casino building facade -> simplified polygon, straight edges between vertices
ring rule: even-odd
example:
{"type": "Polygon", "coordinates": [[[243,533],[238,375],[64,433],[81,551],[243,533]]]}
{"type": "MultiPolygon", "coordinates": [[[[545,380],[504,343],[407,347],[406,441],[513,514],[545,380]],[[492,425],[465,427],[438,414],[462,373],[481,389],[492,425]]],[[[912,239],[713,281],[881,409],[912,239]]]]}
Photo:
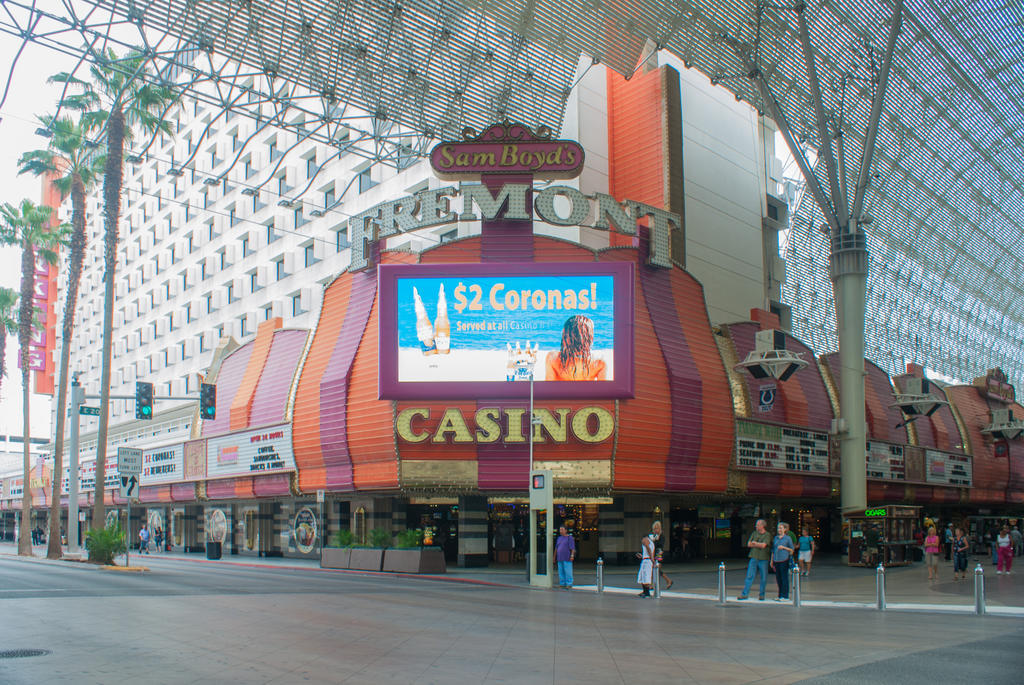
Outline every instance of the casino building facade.
{"type": "MultiPolygon", "coordinates": [[[[188,438],[147,436],[139,502],[130,509],[132,538],[143,520],[166,531],[170,548],[200,553],[208,540],[221,542],[228,554],[314,556],[336,531],[349,529],[360,542],[374,529],[428,528],[452,565],[518,563],[524,544],[526,489],[531,466],[553,472],[556,523],[567,523],[579,540],[581,558],[631,559],[639,537],[656,518],[666,523],[668,554],[715,557],[741,553],[741,536],[758,516],[808,526],[824,547],[838,546],[842,536],[839,500],[837,355],[820,356],[786,332],[784,307],[753,308],[746,319],[726,323],[708,313],[722,274],[699,278],[689,270],[678,177],[659,171],[673,168],[678,132],[664,116],[644,120],[644,98],[665,98],[674,81],[661,69],[629,85],[608,82],[608,102],[641,122],[615,129],[606,195],[571,186],[532,189],[532,179],[544,179],[542,152],[556,142],[502,125],[460,145],[518,145],[534,169],[497,170],[502,155],[464,158],[470,168],[442,173],[476,175],[477,190],[427,187],[369,208],[349,225],[359,254],[341,274],[328,280],[308,326],[285,326],[282,317],[268,316],[243,345],[224,335],[202,374],[217,385],[217,418],[200,422],[194,406],[172,408],[162,418],[191,426],[188,438]],[[787,378],[757,377],[742,365],[766,330],[775,345],[808,363],[787,378]],[[480,228],[425,249],[413,249],[393,238],[426,225],[479,219],[480,228]],[[534,382],[515,381],[514,365],[531,359],[534,382]],[[534,226],[534,211],[548,226],[534,226]]],[[[925,382],[920,366],[894,378],[865,359],[868,500],[872,504],[916,504],[941,519],[1024,514],[1024,444],[991,428],[1010,413],[1024,415],[1002,370],[991,370],[966,387],[925,382]],[[907,413],[895,405],[906,395],[935,400],[926,412],[907,413]]],[[[0,515],[13,523],[24,482],[13,475],[3,480],[0,515]]],[[[29,478],[39,516],[44,518],[51,472],[42,459],[29,478]]],[[[109,517],[127,513],[117,486],[115,449],[107,463],[109,517]]],[[[93,487],[87,461],[80,477],[82,509],[90,509],[93,487]]]]}

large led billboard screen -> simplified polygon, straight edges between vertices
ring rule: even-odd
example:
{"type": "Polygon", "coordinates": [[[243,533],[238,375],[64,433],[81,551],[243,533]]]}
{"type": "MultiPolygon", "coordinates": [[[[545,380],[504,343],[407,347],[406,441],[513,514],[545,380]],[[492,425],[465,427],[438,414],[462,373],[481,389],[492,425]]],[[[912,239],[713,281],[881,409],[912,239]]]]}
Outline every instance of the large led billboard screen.
{"type": "Polygon", "coordinates": [[[528,379],[531,366],[536,397],[632,397],[633,297],[633,265],[629,263],[525,263],[497,264],[382,265],[379,269],[380,297],[380,397],[390,399],[458,399],[526,397],[529,384],[512,382],[528,379]]]}

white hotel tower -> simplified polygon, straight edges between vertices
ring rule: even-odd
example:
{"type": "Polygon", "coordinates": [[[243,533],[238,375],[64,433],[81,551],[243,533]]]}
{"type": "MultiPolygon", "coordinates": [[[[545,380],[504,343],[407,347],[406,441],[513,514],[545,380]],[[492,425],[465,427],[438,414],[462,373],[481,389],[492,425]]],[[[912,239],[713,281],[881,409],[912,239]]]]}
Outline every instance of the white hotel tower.
{"type": "MultiPolygon", "coordinates": [[[[154,383],[154,396],[198,395],[200,378],[209,368],[219,345],[235,346],[253,338],[260,321],[280,316],[285,327],[313,330],[317,322],[322,291],[349,264],[348,218],[376,204],[444,183],[434,177],[426,160],[409,159],[403,169],[371,163],[366,156],[298,138],[298,120],[287,130],[261,129],[251,117],[230,114],[187,100],[166,116],[176,124],[173,137],[159,136],[140,160],[126,156],[114,317],[111,394],[134,396],[136,380],[154,383]]],[[[678,69],[681,83],[687,269],[705,284],[711,322],[746,320],[750,309],[778,299],[778,283],[770,276],[779,249],[764,238],[765,184],[774,191],[781,182],[781,166],[774,157],[773,136],[750,107],[662,53],[660,61],[678,69]]],[[[87,241],[71,364],[89,395],[99,395],[103,299],[103,223],[101,187],[88,194],[87,241]]],[[[608,141],[606,75],[603,67],[588,70],[570,94],[560,137],[579,140],[587,153],[586,165],[580,178],[562,182],[588,193],[608,191],[608,141]]],[[[135,420],[134,400],[112,400],[107,455],[111,458],[120,444],[143,447],[185,440],[198,435],[196,402],[156,401],[152,421],[135,420]]],[[[479,231],[479,223],[459,223],[388,239],[389,249],[402,244],[414,251],[479,231]]],[[[599,247],[608,235],[583,229],[541,226],[536,230],[599,247]]],[[[82,416],[80,458],[84,462],[95,458],[97,418],[82,416]]],[[[64,203],[60,216],[70,220],[70,202],[64,203]]],[[[135,140],[135,150],[149,141],[135,140]]]]}

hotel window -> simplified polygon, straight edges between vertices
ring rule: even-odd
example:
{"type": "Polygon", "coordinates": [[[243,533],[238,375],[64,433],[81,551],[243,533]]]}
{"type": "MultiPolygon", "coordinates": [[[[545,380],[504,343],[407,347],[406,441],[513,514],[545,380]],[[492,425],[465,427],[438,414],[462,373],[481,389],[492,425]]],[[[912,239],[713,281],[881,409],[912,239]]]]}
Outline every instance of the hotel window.
{"type": "Polygon", "coordinates": [[[440,243],[444,243],[452,241],[458,238],[458,230],[454,229],[443,233],[440,236],[440,243]]]}
{"type": "MultiPolygon", "coordinates": [[[[279,236],[277,235],[273,225],[266,225],[266,242],[268,245],[272,243],[277,240],[279,236]]],[[[301,212],[301,210],[297,210],[297,212],[301,212]]]]}
{"type": "Polygon", "coordinates": [[[260,289],[258,278],[258,272],[255,270],[249,273],[250,287],[250,292],[255,293],[260,289]]]}
{"type": "Polygon", "coordinates": [[[292,316],[298,316],[304,313],[302,309],[301,300],[301,294],[296,294],[291,297],[292,303],[292,316]]]}
{"type": "Polygon", "coordinates": [[[311,242],[311,244],[304,246],[304,266],[309,267],[316,263],[317,259],[316,261],[314,246],[311,242]]]}
{"type": "Polygon", "coordinates": [[[240,337],[247,337],[250,333],[248,329],[248,322],[247,315],[243,315],[238,317],[240,324],[240,337]]]}
{"type": "Polygon", "coordinates": [[[359,189],[359,193],[364,193],[373,187],[378,184],[372,180],[370,166],[358,174],[359,183],[358,187],[359,189]]]}
{"type": "Polygon", "coordinates": [[[284,259],[275,262],[275,279],[279,281],[288,276],[285,270],[284,259]]]}
{"type": "Polygon", "coordinates": [[[302,226],[306,223],[301,206],[294,209],[294,223],[296,229],[302,226]]]}
{"type": "Polygon", "coordinates": [[[348,229],[347,224],[343,224],[336,232],[336,250],[340,253],[343,249],[347,249],[350,245],[348,234],[348,229]]]}
{"type": "Polygon", "coordinates": [[[335,202],[335,190],[333,186],[324,192],[324,208],[327,209],[331,207],[335,202]]]}
{"type": "Polygon", "coordinates": [[[306,160],[306,171],[307,179],[313,178],[317,172],[318,168],[314,155],[306,160]]]}

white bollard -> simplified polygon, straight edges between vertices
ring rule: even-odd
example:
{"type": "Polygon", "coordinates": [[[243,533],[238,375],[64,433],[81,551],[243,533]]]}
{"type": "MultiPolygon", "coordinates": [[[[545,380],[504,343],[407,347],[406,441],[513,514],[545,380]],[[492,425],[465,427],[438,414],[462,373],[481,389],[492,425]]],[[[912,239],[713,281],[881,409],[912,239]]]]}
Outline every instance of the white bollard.
{"type": "Polygon", "coordinates": [[[719,603],[724,604],[726,603],[726,567],[724,562],[720,562],[718,569],[718,595],[719,603]]]}
{"type": "Polygon", "coordinates": [[[984,584],[984,571],[981,563],[978,563],[974,571],[975,591],[975,606],[977,614],[982,615],[986,613],[985,589],[984,584]]]}
{"type": "Polygon", "coordinates": [[[877,568],[876,575],[876,592],[877,606],[878,610],[882,611],[886,610],[885,582],[885,570],[884,565],[880,563],[877,568]]]}
{"type": "Polygon", "coordinates": [[[597,593],[604,593],[604,579],[603,575],[604,571],[604,560],[600,556],[597,561],[596,575],[597,593]]]}

